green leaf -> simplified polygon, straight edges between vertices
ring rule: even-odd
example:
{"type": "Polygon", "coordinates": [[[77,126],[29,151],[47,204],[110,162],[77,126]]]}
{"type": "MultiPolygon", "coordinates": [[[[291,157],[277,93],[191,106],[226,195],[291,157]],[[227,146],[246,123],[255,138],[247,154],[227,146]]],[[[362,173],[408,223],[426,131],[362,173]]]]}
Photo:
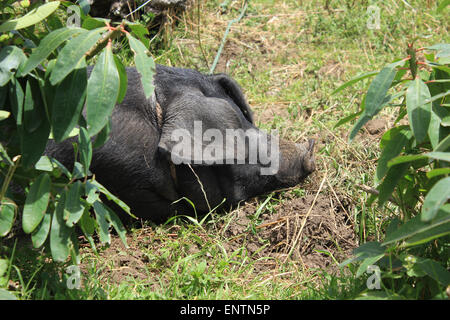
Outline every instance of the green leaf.
{"type": "Polygon", "coordinates": [[[37,228],[33,232],[31,237],[33,245],[34,248],[38,248],[42,246],[45,242],[50,232],[51,220],[52,214],[47,212],[44,216],[41,222],[37,228]]]}
{"type": "Polygon", "coordinates": [[[109,138],[109,136],[111,129],[111,119],[99,133],[96,137],[94,142],[92,145],[93,148],[99,148],[104,145],[109,138]]]}
{"type": "Polygon", "coordinates": [[[117,103],[121,103],[125,97],[126,95],[128,82],[126,69],[120,60],[117,56],[114,56],[114,60],[119,74],[120,81],[119,88],[119,92],[117,100],[117,103]]]}
{"type": "Polygon", "coordinates": [[[366,97],[366,106],[365,111],[367,115],[372,116],[378,113],[381,108],[385,102],[385,98],[395,76],[397,72],[396,67],[388,66],[383,68],[375,78],[370,85],[366,97]]]}
{"type": "Polygon", "coordinates": [[[115,203],[131,216],[135,218],[137,218],[135,216],[131,214],[129,206],[117,197],[110,192],[102,185],[97,181],[94,180],[90,182],[90,183],[106,196],[108,200],[112,201],[115,203]]]}
{"type": "Polygon", "coordinates": [[[109,222],[107,218],[108,216],[108,212],[100,201],[95,201],[93,205],[96,216],[96,219],[99,226],[99,233],[100,241],[103,243],[111,244],[111,239],[109,231],[109,227],[111,226],[110,220],[109,222]]]}
{"type": "Polygon", "coordinates": [[[87,181],[85,185],[85,191],[86,201],[90,204],[92,205],[95,201],[99,200],[98,190],[97,186],[91,183],[91,181],[87,181]]]}
{"type": "Polygon", "coordinates": [[[434,159],[439,160],[450,162],[450,152],[430,152],[424,155],[434,159]]]}
{"type": "Polygon", "coordinates": [[[353,250],[353,255],[358,256],[360,260],[365,259],[370,257],[374,257],[379,255],[384,254],[385,250],[379,242],[375,241],[371,242],[367,242],[361,245],[357,248],[353,250]]]}
{"type": "Polygon", "coordinates": [[[431,221],[436,215],[441,206],[445,203],[450,199],[450,177],[442,179],[435,184],[428,193],[424,200],[421,213],[421,221],[431,221]]]}
{"type": "Polygon", "coordinates": [[[66,226],[70,227],[74,226],[80,219],[84,211],[84,207],[81,199],[83,191],[82,184],[80,181],[77,181],[71,185],[67,193],[66,201],[65,206],[65,215],[64,219],[66,220],[66,226]]]}
{"type": "Polygon", "coordinates": [[[365,115],[365,111],[360,118],[357,121],[353,127],[350,133],[349,138],[349,142],[351,142],[357,134],[360,129],[372,118],[366,114],[365,115]]]}
{"type": "Polygon", "coordinates": [[[113,58],[111,47],[107,46],[103,52],[101,53],[88,81],[87,97],[86,101],[87,117],[87,122],[89,129],[89,134],[91,137],[97,134],[108,122],[118,97],[119,92],[120,80],[116,65],[113,58]]]}
{"type": "Polygon", "coordinates": [[[430,158],[425,155],[419,154],[415,155],[411,154],[413,155],[409,155],[399,156],[393,159],[388,162],[388,167],[396,166],[396,165],[404,163],[408,163],[416,161],[424,160],[430,158]]]}
{"type": "Polygon", "coordinates": [[[11,20],[7,21],[0,26],[0,32],[9,32],[9,31],[22,29],[38,23],[46,18],[55,11],[58,7],[60,3],[59,1],[53,1],[42,5],[37,8],[32,10],[24,16],[11,20]]]}
{"type": "Polygon", "coordinates": [[[0,288],[0,300],[17,300],[17,297],[12,293],[5,289],[0,288]]]}
{"type": "Polygon", "coordinates": [[[105,23],[110,23],[111,20],[109,19],[100,18],[96,17],[97,18],[88,17],[87,18],[83,20],[82,28],[89,30],[92,30],[98,28],[104,27],[107,24],[105,23]]]}
{"type": "Polygon", "coordinates": [[[369,257],[363,260],[358,269],[356,275],[357,278],[364,274],[369,266],[372,265],[373,265],[378,261],[385,256],[384,251],[383,253],[372,257],[369,257]]]}
{"type": "Polygon", "coordinates": [[[0,259],[0,277],[1,277],[5,274],[9,267],[9,261],[6,259],[0,259]]]}
{"type": "Polygon", "coordinates": [[[31,78],[26,82],[26,87],[24,103],[23,108],[23,123],[24,129],[28,133],[33,133],[36,129],[40,127],[45,117],[45,112],[41,94],[37,81],[31,78]]]}
{"type": "Polygon", "coordinates": [[[0,161],[2,161],[6,163],[11,166],[11,165],[15,165],[14,164],[8,155],[6,151],[0,142],[0,161]]]}
{"type": "Polygon", "coordinates": [[[378,202],[379,208],[389,199],[397,185],[399,181],[405,174],[410,165],[409,163],[403,163],[389,169],[382,183],[378,187],[379,193],[378,198],[378,202]]]}
{"type": "Polygon", "coordinates": [[[65,166],[63,166],[60,162],[55,159],[51,158],[47,156],[42,156],[37,163],[36,163],[34,168],[37,170],[43,171],[52,172],[56,169],[63,173],[70,179],[72,178],[70,173],[65,166]]]}
{"type": "Polygon", "coordinates": [[[25,96],[24,92],[20,83],[17,79],[13,78],[12,78],[11,82],[12,82],[9,86],[9,101],[11,105],[11,111],[16,120],[16,122],[17,126],[21,126],[23,121],[23,110],[24,96],[25,96]]]}
{"type": "Polygon", "coordinates": [[[409,239],[407,243],[409,246],[420,244],[434,239],[443,235],[446,233],[450,233],[450,209],[448,206],[439,209],[439,213],[433,221],[427,222],[422,221],[420,216],[418,215],[398,227],[394,231],[387,234],[385,239],[382,245],[384,246],[396,242],[409,239]]]}
{"type": "Polygon", "coordinates": [[[14,75],[16,71],[25,60],[26,62],[26,57],[22,50],[15,46],[6,46],[1,49],[0,54],[0,87],[4,86],[11,80],[14,75]]]}
{"type": "Polygon", "coordinates": [[[437,216],[431,223],[432,228],[431,226],[428,230],[424,230],[416,235],[413,236],[406,240],[406,246],[412,246],[419,245],[450,234],[450,214],[447,208],[446,216],[438,218],[439,212],[437,216]]]}
{"type": "Polygon", "coordinates": [[[439,143],[434,149],[434,152],[444,152],[450,149],[450,135],[449,135],[446,137],[441,141],[439,143]]]}
{"type": "Polygon", "coordinates": [[[50,247],[52,256],[54,260],[60,262],[64,262],[67,258],[69,254],[70,237],[73,230],[74,229],[67,226],[64,220],[64,213],[66,193],[65,191],[61,196],[56,206],[56,209],[53,215],[51,226],[50,237],[50,247]]]}
{"type": "Polygon", "coordinates": [[[10,112],[2,110],[0,110],[0,121],[7,119],[10,115],[10,112]]]}
{"type": "Polygon", "coordinates": [[[333,128],[335,129],[340,126],[346,123],[351,121],[362,114],[363,112],[363,110],[360,111],[352,114],[348,116],[343,118],[337,122],[333,128]]]}
{"type": "Polygon", "coordinates": [[[29,234],[37,227],[43,218],[47,208],[50,196],[51,181],[49,176],[47,173],[43,173],[35,180],[31,186],[26,199],[24,207],[23,212],[22,224],[24,232],[29,234]]]}
{"type": "Polygon", "coordinates": [[[45,117],[42,122],[40,126],[34,132],[30,133],[25,130],[21,128],[20,132],[22,156],[22,164],[26,167],[33,167],[40,158],[45,150],[47,144],[51,129],[46,117],[45,117]]]}
{"type": "Polygon", "coordinates": [[[53,137],[58,143],[69,137],[72,131],[78,123],[79,116],[83,108],[86,95],[87,81],[87,75],[85,59],[83,58],[72,72],[56,87],[55,94],[53,101],[52,112],[52,121],[53,137]]]}
{"type": "Polygon", "coordinates": [[[415,267],[419,267],[422,271],[445,287],[447,287],[450,283],[450,272],[443,267],[442,265],[437,262],[430,259],[419,259],[419,261],[415,263],[415,267]]]}
{"type": "Polygon", "coordinates": [[[426,103],[424,102],[431,98],[430,92],[427,86],[420,78],[416,78],[413,82],[412,80],[408,88],[406,94],[406,104],[408,112],[408,116],[410,123],[411,128],[418,143],[422,143],[427,136],[428,128],[430,123],[431,115],[431,103],[426,103]]]}
{"type": "Polygon", "coordinates": [[[146,98],[149,99],[154,91],[153,77],[155,73],[155,64],[152,58],[148,55],[148,51],[142,43],[129,34],[127,36],[131,49],[134,53],[134,58],[137,71],[141,74],[141,81],[146,98]]]}
{"type": "Polygon", "coordinates": [[[19,72],[21,77],[27,74],[36,67],[64,42],[70,38],[77,35],[81,33],[86,33],[86,30],[79,28],[71,28],[63,27],[65,28],[58,29],[50,33],[44,37],[37,48],[33,52],[25,63],[21,67],[19,72]]]}
{"type": "Polygon", "coordinates": [[[17,205],[13,202],[5,198],[1,201],[0,208],[0,237],[3,237],[7,235],[10,231],[13,225],[15,218],[17,210],[17,205]]]}
{"type": "Polygon", "coordinates": [[[450,174],[450,168],[438,168],[430,171],[426,174],[428,179],[431,179],[438,176],[442,175],[446,175],[450,174]]]}
{"type": "Polygon", "coordinates": [[[88,171],[91,163],[92,157],[92,143],[88,133],[86,129],[82,127],[80,128],[79,141],[79,146],[80,160],[83,166],[84,170],[84,175],[88,177],[88,171]]]}
{"type": "Polygon", "coordinates": [[[90,215],[89,210],[85,210],[80,220],[80,226],[85,234],[86,235],[91,236],[94,234],[96,225],[95,221],[90,215]]]}
{"type": "Polygon", "coordinates": [[[380,72],[376,71],[372,71],[367,73],[361,74],[353,78],[339,87],[330,94],[333,95],[354,84],[360,81],[378,74],[380,72]]]}
{"type": "Polygon", "coordinates": [[[109,208],[109,207],[102,203],[98,202],[107,211],[106,220],[109,221],[121,239],[126,248],[128,248],[127,240],[126,239],[126,231],[121,221],[115,213],[114,211],[109,208]]]}
{"type": "Polygon", "coordinates": [[[94,243],[93,235],[95,231],[96,223],[97,225],[96,220],[91,217],[88,208],[86,208],[80,220],[79,225],[82,229],[83,233],[89,242],[95,253],[97,253],[96,250],[95,241],[94,243]]]}
{"type": "Polygon", "coordinates": [[[372,114],[369,114],[366,108],[366,104],[365,102],[368,97],[367,95],[363,98],[364,104],[364,111],[361,116],[357,121],[351,131],[349,137],[349,142],[351,142],[354,138],[360,129],[370,120],[381,110],[383,106],[390,102],[393,98],[389,95],[385,96],[382,103],[381,104],[378,109],[374,111],[376,113],[372,114]]]}
{"type": "Polygon", "coordinates": [[[104,28],[100,28],[87,32],[83,33],[71,39],[64,47],[60,52],[58,56],[57,60],[50,77],[50,84],[55,85],[63,80],[71,71],[77,67],[82,59],[84,59],[85,55],[95,44],[101,37],[100,33],[106,30],[104,28]]]}
{"type": "Polygon", "coordinates": [[[379,159],[378,158],[375,180],[378,183],[385,175],[388,170],[388,162],[392,159],[396,157],[401,153],[403,149],[408,143],[412,136],[412,133],[407,126],[398,126],[400,127],[395,127],[387,131],[383,136],[380,142],[380,147],[382,148],[382,152],[379,159]]]}
{"type": "Polygon", "coordinates": [[[150,39],[149,39],[145,36],[150,34],[149,33],[148,29],[145,26],[140,23],[127,23],[127,26],[131,29],[132,33],[138,37],[140,41],[144,44],[146,48],[149,48],[150,43],[150,39]]]}

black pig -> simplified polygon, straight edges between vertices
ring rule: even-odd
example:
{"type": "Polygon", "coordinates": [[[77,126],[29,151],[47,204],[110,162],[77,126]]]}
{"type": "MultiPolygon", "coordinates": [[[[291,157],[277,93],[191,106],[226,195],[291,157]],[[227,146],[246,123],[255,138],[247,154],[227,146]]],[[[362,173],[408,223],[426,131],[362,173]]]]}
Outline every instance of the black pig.
{"type": "MultiPolygon", "coordinates": [[[[274,135],[268,135],[255,127],[252,112],[240,88],[234,80],[223,74],[205,75],[193,70],[157,65],[154,79],[155,91],[150,99],[145,98],[139,73],[133,68],[127,68],[128,88],[124,101],[115,107],[112,117],[110,138],[103,146],[94,150],[90,169],[98,181],[129,205],[133,215],[159,223],[174,214],[189,214],[192,209],[185,201],[174,202],[183,197],[190,199],[195,205],[197,213],[206,212],[220,204],[226,198],[224,205],[232,206],[251,197],[281,188],[294,186],[315,170],[314,141],[303,144],[275,140],[274,135]],[[255,142],[263,141],[267,139],[267,155],[273,162],[269,163],[259,154],[255,157],[255,142]],[[225,139],[203,139],[202,134],[208,131],[216,135],[223,135],[225,139]],[[237,137],[230,138],[226,135],[233,130],[237,137]],[[174,140],[174,136],[184,139],[184,144],[174,140]],[[277,166],[270,172],[270,164],[277,166]],[[200,157],[208,149],[207,156],[200,157]],[[239,145],[240,139],[247,143],[239,145]],[[262,175],[264,168],[268,170],[262,175]]],[[[73,164],[73,148],[70,139],[58,144],[50,142],[46,152],[70,168],[73,164]]]]}

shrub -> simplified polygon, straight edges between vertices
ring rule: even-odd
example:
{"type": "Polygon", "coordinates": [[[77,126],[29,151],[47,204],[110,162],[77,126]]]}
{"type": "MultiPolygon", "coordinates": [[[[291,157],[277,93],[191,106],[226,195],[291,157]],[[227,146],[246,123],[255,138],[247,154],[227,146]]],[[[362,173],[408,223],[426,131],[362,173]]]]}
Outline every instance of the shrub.
{"type": "Polygon", "coordinates": [[[449,262],[450,206],[450,111],[448,101],[450,90],[450,44],[440,44],[416,50],[412,42],[407,48],[407,57],[387,65],[380,71],[363,74],[351,80],[334,91],[336,93],[360,80],[375,76],[369,87],[358,112],[340,121],[339,125],[358,118],[350,133],[349,140],[353,139],[364,125],[384,108],[391,108],[397,117],[393,126],[382,137],[380,143],[381,154],[378,161],[374,180],[377,186],[369,200],[368,206],[377,199],[379,208],[391,202],[398,210],[398,214],[390,217],[383,242],[366,242],[354,251],[354,257],[342,263],[341,267],[360,261],[356,274],[357,278],[375,265],[380,269],[382,280],[380,284],[385,291],[365,291],[360,296],[367,298],[446,298],[446,289],[450,284],[449,262]]]}
{"type": "MultiPolygon", "coordinates": [[[[154,63],[145,46],[138,38],[144,39],[145,33],[140,25],[124,21],[114,27],[110,26],[108,20],[89,17],[80,8],[69,3],[54,1],[43,4],[22,5],[10,0],[1,2],[0,28],[2,47],[0,51],[0,237],[16,237],[13,226],[19,224],[35,248],[45,248],[55,262],[66,262],[70,254],[73,263],[79,263],[78,241],[77,235],[80,231],[95,249],[94,240],[95,233],[103,244],[110,242],[110,227],[114,229],[126,245],[125,230],[116,214],[101,200],[105,197],[130,214],[129,207],[100,184],[89,171],[93,148],[103,145],[109,137],[109,120],[114,106],[124,98],[127,87],[127,79],[125,69],[120,60],[113,54],[112,41],[117,38],[125,38],[134,54],[136,68],[140,72],[145,93],[149,98],[153,91],[154,63]],[[43,155],[49,138],[61,142],[69,138],[73,139],[75,161],[72,172],[56,160],[43,155]],[[80,26],[64,27],[63,18],[77,20],[80,26]],[[87,64],[96,61],[89,80],[87,74],[87,64]],[[86,118],[81,112],[85,106],[86,118]]],[[[0,260],[3,266],[6,260],[0,260]]]]}

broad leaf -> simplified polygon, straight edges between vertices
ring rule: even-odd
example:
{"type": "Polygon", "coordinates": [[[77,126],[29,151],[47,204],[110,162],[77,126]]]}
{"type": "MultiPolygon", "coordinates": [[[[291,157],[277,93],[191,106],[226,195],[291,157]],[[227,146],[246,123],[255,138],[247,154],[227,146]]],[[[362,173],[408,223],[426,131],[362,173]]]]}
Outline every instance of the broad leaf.
{"type": "Polygon", "coordinates": [[[97,181],[96,182],[95,180],[90,182],[90,183],[106,196],[108,200],[112,201],[115,203],[127,213],[131,216],[135,218],[136,218],[133,214],[132,216],[129,206],[117,197],[110,192],[102,185],[97,181]]]}
{"type": "Polygon", "coordinates": [[[333,95],[354,84],[365,79],[373,76],[379,73],[378,71],[373,71],[371,72],[365,73],[357,76],[353,78],[339,87],[330,94],[333,95]]]}
{"type": "Polygon", "coordinates": [[[127,36],[131,49],[134,53],[134,58],[137,71],[141,74],[141,81],[146,98],[149,99],[154,91],[153,77],[155,73],[155,64],[152,58],[148,55],[148,51],[142,43],[129,34],[127,36]]]}
{"type": "Polygon", "coordinates": [[[438,211],[442,206],[444,204],[450,199],[450,177],[442,179],[435,184],[428,193],[425,199],[422,207],[421,218],[422,221],[431,221],[436,215],[438,211]]]}
{"type": "Polygon", "coordinates": [[[413,82],[412,80],[408,88],[406,94],[406,104],[408,112],[408,116],[410,123],[411,128],[418,143],[422,143],[427,136],[428,128],[430,123],[431,115],[431,103],[424,103],[431,98],[430,92],[427,86],[420,78],[416,78],[413,82]]]}
{"type": "Polygon", "coordinates": [[[88,133],[86,129],[82,127],[80,128],[79,141],[79,146],[80,160],[83,166],[84,170],[84,176],[88,176],[88,171],[91,163],[92,157],[92,144],[88,133]]]}
{"type": "Polygon", "coordinates": [[[405,223],[391,232],[387,232],[386,237],[383,243],[383,246],[396,242],[404,240],[408,240],[408,245],[416,245],[424,242],[429,241],[446,234],[446,233],[450,233],[450,210],[447,205],[447,208],[443,207],[439,211],[437,217],[430,222],[424,222],[419,215],[409,220],[405,223]]]}
{"type": "Polygon", "coordinates": [[[45,213],[45,214],[41,222],[37,228],[33,232],[31,237],[32,241],[34,247],[37,248],[41,247],[45,242],[48,236],[50,231],[51,221],[51,217],[52,217],[51,213],[45,213]]]}
{"type": "Polygon", "coordinates": [[[127,23],[127,26],[131,29],[132,33],[138,37],[140,41],[144,44],[146,48],[149,48],[150,43],[150,39],[145,36],[150,34],[147,28],[143,24],[139,23],[127,23]]]}
{"type": "Polygon", "coordinates": [[[0,121],[7,119],[10,115],[10,112],[2,110],[0,110],[0,121]]]}
{"type": "Polygon", "coordinates": [[[26,86],[25,96],[23,110],[23,126],[27,133],[33,133],[36,129],[40,127],[46,116],[41,94],[38,83],[35,79],[32,78],[27,81],[26,86]]]}
{"type": "Polygon", "coordinates": [[[120,60],[117,56],[114,56],[114,60],[119,74],[120,82],[119,89],[119,93],[117,101],[117,103],[121,103],[125,97],[126,95],[128,82],[126,69],[120,60]]]}
{"type": "Polygon", "coordinates": [[[409,163],[403,163],[389,169],[382,183],[378,187],[379,192],[378,199],[378,203],[380,207],[389,199],[396,187],[399,181],[405,174],[409,166],[409,163]]]}
{"type": "Polygon", "coordinates": [[[37,8],[32,10],[24,16],[19,18],[7,21],[0,26],[0,32],[5,32],[22,29],[38,23],[46,18],[55,11],[58,7],[60,3],[59,1],[53,1],[42,5],[37,8]]]}
{"type": "Polygon", "coordinates": [[[45,148],[47,144],[50,133],[51,128],[45,116],[41,124],[34,132],[30,133],[25,130],[21,128],[20,132],[22,156],[22,164],[27,167],[33,167],[40,158],[44,152],[45,148]]]}
{"type": "Polygon", "coordinates": [[[11,83],[9,86],[9,92],[8,96],[11,107],[11,111],[16,121],[17,126],[21,126],[23,121],[23,108],[24,98],[25,94],[20,83],[17,79],[13,78],[12,77],[11,83]]]}
{"type": "Polygon", "coordinates": [[[37,48],[33,52],[28,59],[22,66],[20,69],[20,75],[22,76],[27,74],[35,68],[65,41],[72,37],[81,33],[85,33],[86,30],[79,28],[71,28],[63,27],[65,28],[58,29],[50,33],[42,40],[37,48]]]}
{"type": "Polygon", "coordinates": [[[48,204],[50,196],[51,183],[49,175],[47,173],[43,173],[35,180],[31,186],[26,199],[23,211],[22,223],[23,229],[25,233],[31,233],[38,226],[45,214],[48,204]]]}
{"type": "Polygon", "coordinates": [[[109,136],[111,129],[111,121],[109,121],[105,126],[99,133],[96,137],[94,142],[92,145],[93,148],[99,148],[104,145],[109,138],[109,136]]]}
{"type": "Polygon", "coordinates": [[[399,156],[393,159],[388,162],[388,166],[389,168],[403,163],[408,163],[423,160],[427,159],[429,158],[425,155],[419,154],[416,155],[413,154],[409,155],[399,156]]]}
{"type": "Polygon", "coordinates": [[[86,102],[87,116],[87,121],[90,137],[96,135],[108,122],[118,97],[119,92],[120,80],[116,65],[114,61],[112,51],[110,46],[107,46],[102,53],[101,53],[88,81],[87,98],[86,102]]]}
{"type": "Polygon", "coordinates": [[[124,245],[128,248],[126,237],[126,231],[121,221],[118,217],[113,210],[112,210],[107,206],[102,203],[98,202],[107,212],[106,216],[106,220],[109,221],[121,239],[124,245]]]}
{"type": "Polygon", "coordinates": [[[7,235],[10,231],[13,225],[15,218],[17,209],[17,205],[13,202],[5,198],[1,201],[0,208],[0,237],[3,237],[7,235]]]}
{"type": "Polygon", "coordinates": [[[382,148],[382,152],[378,160],[375,178],[376,182],[379,182],[385,175],[388,170],[388,162],[392,159],[396,157],[401,153],[403,149],[408,143],[412,136],[411,132],[407,126],[398,126],[400,127],[395,127],[386,132],[383,136],[380,143],[380,147],[382,148]]]}
{"type": "Polygon", "coordinates": [[[50,77],[50,84],[55,85],[63,80],[71,71],[77,67],[82,59],[84,59],[85,55],[95,44],[100,38],[100,33],[106,30],[104,28],[100,28],[87,32],[83,33],[72,39],[68,42],[60,52],[58,56],[57,60],[50,77]]]}
{"type": "Polygon", "coordinates": [[[15,46],[4,46],[0,52],[0,87],[5,86],[12,78],[19,67],[26,59],[25,55],[21,49],[15,46]]]}
{"type": "Polygon", "coordinates": [[[61,196],[56,206],[56,209],[53,215],[51,226],[50,237],[50,247],[52,256],[54,260],[60,262],[64,262],[67,258],[69,254],[70,247],[70,237],[73,230],[74,229],[67,226],[64,220],[64,213],[66,193],[64,192],[61,196]]]}
{"type": "Polygon", "coordinates": [[[93,205],[96,217],[97,222],[99,226],[99,234],[100,240],[102,243],[106,243],[110,244],[111,240],[111,237],[109,231],[109,227],[111,226],[111,222],[107,220],[108,214],[108,212],[100,201],[96,201],[93,205]]]}
{"type": "Polygon", "coordinates": [[[427,178],[431,179],[438,176],[442,175],[446,175],[450,174],[450,168],[436,168],[438,169],[434,169],[426,173],[427,177],[427,178]]]}
{"type": "Polygon", "coordinates": [[[430,152],[424,155],[428,156],[430,158],[437,159],[435,160],[440,160],[448,162],[450,162],[450,152],[430,152]]]}
{"type": "Polygon", "coordinates": [[[81,181],[75,181],[70,187],[67,193],[65,207],[65,215],[64,220],[66,220],[66,225],[70,227],[74,226],[80,219],[84,211],[84,207],[81,198],[84,192],[81,181]]]}
{"type": "Polygon", "coordinates": [[[366,106],[365,111],[369,116],[373,116],[378,113],[380,109],[385,101],[385,98],[395,76],[397,71],[395,68],[396,67],[388,66],[383,68],[380,72],[375,78],[370,85],[366,97],[366,106]]]}
{"type": "Polygon", "coordinates": [[[78,123],[79,116],[84,105],[87,85],[87,77],[86,64],[84,59],[81,59],[79,65],[56,87],[55,94],[53,101],[52,112],[52,121],[53,137],[58,143],[68,138],[72,131],[78,123]]]}
{"type": "Polygon", "coordinates": [[[450,284],[450,272],[447,270],[439,263],[430,259],[419,259],[419,260],[415,265],[415,267],[419,267],[423,272],[438,282],[445,287],[449,286],[450,284]]]}

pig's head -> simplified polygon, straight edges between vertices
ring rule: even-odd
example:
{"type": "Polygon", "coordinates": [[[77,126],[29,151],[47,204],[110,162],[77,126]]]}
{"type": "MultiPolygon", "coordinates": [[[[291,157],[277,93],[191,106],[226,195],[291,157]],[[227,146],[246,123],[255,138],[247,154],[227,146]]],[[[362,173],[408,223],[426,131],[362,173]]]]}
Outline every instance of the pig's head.
{"type": "Polygon", "coordinates": [[[178,195],[188,198],[194,202],[198,210],[205,211],[221,203],[224,198],[232,205],[248,198],[283,188],[295,186],[315,170],[314,147],[314,140],[299,144],[280,139],[274,134],[268,134],[258,129],[254,123],[252,112],[236,82],[224,74],[205,76],[195,73],[187,75],[191,81],[174,86],[170,74],[158,72],[155,98],[157,107],[161,108],[162,122],[159,148],[175,167],[172,176],[176,181],[178,195]]]}

